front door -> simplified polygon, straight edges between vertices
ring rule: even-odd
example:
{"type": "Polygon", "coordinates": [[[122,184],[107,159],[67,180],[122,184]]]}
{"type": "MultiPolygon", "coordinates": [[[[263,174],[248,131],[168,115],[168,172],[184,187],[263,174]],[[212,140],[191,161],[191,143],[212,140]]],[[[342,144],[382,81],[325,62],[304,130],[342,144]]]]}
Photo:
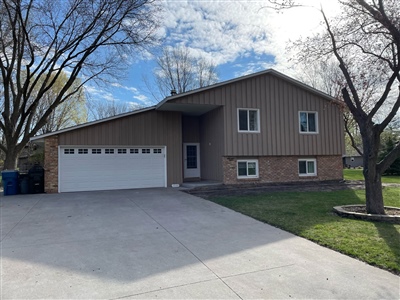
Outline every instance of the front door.
{"type": "Polygon", "coordinates": [[[199,143],[184,143],[183,145],[184,159],[184,178],[200,178],[200,154],[199,156],[200,147],[199,143]]]}

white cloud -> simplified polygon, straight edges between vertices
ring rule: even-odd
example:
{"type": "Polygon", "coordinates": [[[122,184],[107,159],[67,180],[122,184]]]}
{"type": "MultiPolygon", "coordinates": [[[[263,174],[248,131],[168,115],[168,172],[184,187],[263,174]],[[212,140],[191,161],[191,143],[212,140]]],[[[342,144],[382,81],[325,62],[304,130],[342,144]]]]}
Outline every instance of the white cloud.
{"type": "Polygon", "coordinates": [[[155,104],[154,101],[150,100],[147,96],[141,93],[137,88],[120,84],[115,82],[110,84],[112,86],[112,90],[108,89],[106,90],[98,86],[94,87],[95,86],[86,85],[85,90],[90,98],[101,101],[101,100],[112,101],[122,101],[127,102],[130,106],[134,108],[146,106],[151,106],[155,104]],[[135,106],[131,103],[136,103],[135,106]]]}
{"type": "Polygon", "coordinates": [[[124,89],[133,93],[138,93],[138,89],[134,87],[125,86],[119,83],[113,83],[111,84],[114,88],[115,87],[119,88],[124,89]]]}
{"type": "Polygon", "coordinates": [[[149,102],[149,100],[147,96],[141,94],[141,95],[134,96],[133,98],[138,100],[145,104],[149,102]]]}
{"type": "Polygon", "coordinates": [[[130,101],[132,102],[127,102],[128,107],[129,105],[130,110],[135,110],[143,108],[143,105],[138,104],[140,103],[134,102],[130,101]]]}
{"type": "MultiPolygon", "coordinates": [[[[320,7],[320,0],[298,0],[309,7],[297,8],[278,12],[267,7],[270,1],[265,0],[168,0],[164,0],[162,4],[164,8],[161,27],[157,33],[163,40],[165,45],[175,46],[184,45],[188,47],[194,55],[200,55],[212,60],[217,65],[231,65],[234,74],[225,75],[223,79],[236,77],[272,67],[294,77],[297,73],[291,68],[290,57],[286,50],[289,41],[310,35],[311,33],[321,29],[321,16],[317,9],[320,7]],[[274,57],[270,60],[266,59],[267,55],[274,57]]],[[[126,101],[133,101],[142,105],[154,105],[154,101],[150,100],[151,94],[142,92],[140,79],[136,75],[136,81],[131,79],[128,84],[119,82],[112,84],[113,93],[96,90],[92,90],[94,96],[109,99],[117,98],[126,101]]],[[[135,66],[143,67],[143,72],[152,77],[152,72],[150,60],[154,58],[146,51],[140,63],[136,61],[135,66]]],[[[322,5],[329,15],[337,14],[337,1],[330,1],[324,0],[322,5]]]]}
{"type": "MultiPolygon", "coordinates": [[[[165,8],[164,25],[164,37],[168,45],[185,45],[193,50],[193,53],[197,53],[210,58],[217,64],[232,63],[239,57],[252,57],[266,55],[275,55],[275,67],[282,70],[289,68],[288,58],[285,51],[289,40],[294,40],[302,36],[306,36],[315,31],[320,29],[321,16],[316,8],[320,7],[320,0],[300,0],[306,7],[292,9],[279,12],[268,8],[270,4],[267,0],[259,1],[232,1],[168,0],[163,2],[165,8]]],[[[323,8],[331,14],[337,12],[337,6],[336,1],[323,1],[323,8]]],[[[244,68],[252,70],[251,65],[244,68]]]]}
{"type": "Polygon", "coordinates": [[[101,99],[109,101],[115,101],[116,99],[112,93],[98,87],[90,86],[91,85],[86,85],[84,88],[88,96],[93,99],[97,99],[101,100],[101,99]]]}
{"type": "Polygon", "coordinates": [[[265,5],[266,1],[174,1],[164,1],[166,13],[164,17],[168,44],[177,45],[185,45],[193,49],[197,49],[199,53],[213,58],[216,64],[221,64],[234,61],[238,56],[243,55],[247,52],[253,51],[258,54],[264,53],[265,49],[268,45],[267,38],[267,31],[266,27],[268,18],[265,15],[266,11],[260,10],[265,5]]]}

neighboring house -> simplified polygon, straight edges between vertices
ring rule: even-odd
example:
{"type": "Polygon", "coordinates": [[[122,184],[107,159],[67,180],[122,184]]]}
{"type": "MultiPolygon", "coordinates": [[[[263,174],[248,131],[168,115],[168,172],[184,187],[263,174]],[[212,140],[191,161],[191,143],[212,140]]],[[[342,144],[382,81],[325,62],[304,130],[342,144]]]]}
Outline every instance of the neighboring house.
{"type": "Polygon", "coordinates": [[[344,155],[343,158],[343,164],[345,168],[352,168],[363,167],[363,157],[359,155],[344,155]]]}
{"type": "Polygon", "coordinates": [[[333,98],[274,70],[270,69],[265,71],[220,83],[188,92],[168,97],[156,106],[65,129],[33,138],[45,141],[45,188],[47,192],[58,192],[157,187],[165,187],[193,180],[213,180],[228,184],[282,182],[321,180],[342,180],[342,157],[344,150],[343,118],[338,102],[333,98]]]}

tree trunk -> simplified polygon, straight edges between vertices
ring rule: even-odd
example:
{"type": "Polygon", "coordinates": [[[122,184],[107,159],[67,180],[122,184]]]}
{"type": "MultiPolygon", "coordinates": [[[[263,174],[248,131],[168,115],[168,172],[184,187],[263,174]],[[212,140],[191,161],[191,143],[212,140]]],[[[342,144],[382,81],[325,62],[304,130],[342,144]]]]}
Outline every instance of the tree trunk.
{"type": "Polygon", "coordinates": [[[364,166],[363,172],[365,180],[366,209],[368,214],[385,214],[384,210],[384,206],[382,190],[381,175],[377,170],[379,147],[380,149],[380,133],[376,132],[371,124],[371,126],[367,132],[363,134],[363,168],[364,166]]]}
{"type": "Polygon", "coordinates": [[[4,170],[13,170],[17,169],[17,162],[19,154],[15,149],[10,149],[8,148],[5,156],[4,165],[4,170]]]}
{"type": "Polygon", "coordinates": [[[372,214],[385,214],[384,208],[384,204],[382,190],[381,175],[375,172],[375,176],[371,176],[370,174],[364,174],[365,178],[366,205],[367,213],[372,214]]]}

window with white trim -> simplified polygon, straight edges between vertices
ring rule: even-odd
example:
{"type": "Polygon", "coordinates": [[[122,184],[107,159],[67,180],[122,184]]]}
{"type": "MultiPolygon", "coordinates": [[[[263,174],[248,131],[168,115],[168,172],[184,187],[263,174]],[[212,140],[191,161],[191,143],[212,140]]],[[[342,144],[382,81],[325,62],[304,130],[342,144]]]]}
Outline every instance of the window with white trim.
{"type": "Polygon", "coordinates": [[[238,131],[241,132],[260,132],[259,125],[259,109],[243,109],[239,108],[238,111],[238,131]]]}
{"type": "Polygon", "coordinates": [[[142,154],[150,154],[150,149],[142,149],[142,154]]]}
{"type": "Polygon", "coordinates": [[[139,152],[139,150],[137,149],[130,149],[130,153],[133,154],[138,154],[139,152]]]}
{"type": "Polygon", "coordinates": [[[317,168],[316,159],[299,159],[298,164],[299,172],[299,176],[316,176],[317,174],[317,168]]]}
{"type": "Polygon", "coordinates": [[[117,152],[119,154],[126,154],[127,153],[127,149],[118,149],[117,152]]]}
{"type": "Polygon", "coordinates": [[[258,178],[258,160],[238,160],[237,163],[237,177],[240,178],[258,178]]]}
{"type": "Polygon", "coordinates": [[[114,154],[114,149],[105,149],[105,154],[114,154]]]}
{"type": "Polygon", "coordinates": [[[92,149],[92,154],[101,154],[101,149],[92,149]]]}
{"type": "Polygon", "coordinates": [[[153,153],[156,154],[161,154],[162,153],[162,149],[153,149],[153,153]]]}
{"type": "Polygon", "coordinates": [[[88,154],[88,149],[78,149],[78,154],[88,154]]]}
{"type": "Polygon", "coordinates": [[[299,125],[300,133],[318,133],[318,119],[317,112],[313,112],[301,111],[299,113],[299,125]]]}

